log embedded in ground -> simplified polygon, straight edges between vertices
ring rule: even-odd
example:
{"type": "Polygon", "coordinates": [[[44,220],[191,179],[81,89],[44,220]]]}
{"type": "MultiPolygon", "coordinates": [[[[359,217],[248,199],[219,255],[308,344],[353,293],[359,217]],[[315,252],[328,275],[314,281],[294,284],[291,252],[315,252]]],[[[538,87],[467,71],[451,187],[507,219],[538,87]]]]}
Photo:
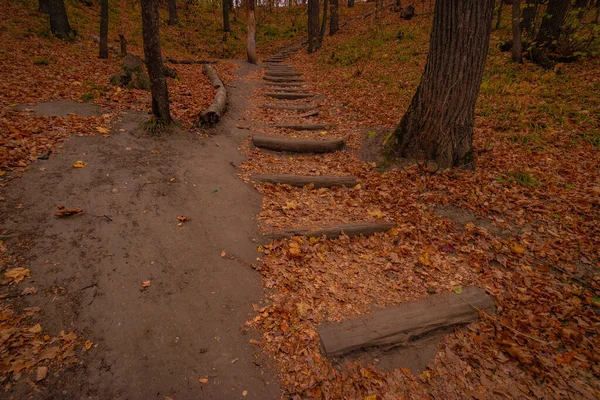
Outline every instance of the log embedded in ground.
{"type": "Polygon", "coordinates": [[[276,82],[304,82],[304,79],[295,77],[275,77],[263,76],[262,79],[267,81],[276,82]]]}
{"type": "Polygon", "coordinates": [[[268,89],[271,90],[278,92],[295,93],[299,93],[306,92],[310,89],[306,88],[297,88],[299,87],[293,88],[277,87],[273,87],[268,89]]]}
{"type": "Polygon", "coordinates": [[[309,104],[305,105],[295,105],[295,106],[283,104],[264,104],[263,107],[269,109],[291,110],[292,111],[306,111],[313,110],[318,108],[318,105],[313,105],[309,104]]]}
{"type": "Polygon", "coordinates": [[[331,128],[335,124],[278,124],[274,127],[287,129],[300,131],[303,130],[311,131],[318,130],[326,130],[331,128]]]}
{"type": "Polygon", "coordinates": [[[318,237],[325,236],[331,239],[337,238],[343,234],[350,236],[370,236],[376,233],[389,231],[391,229],[396,227],[396,223],[383,222],[381,223],[367,223],[345,224],[337,225],[314,229],[312,228],[301,228],[289,229],[275,232],[263,236],[267,239],[281,239],[295,236],[318,237]]]}
{"type": "Polygon", "coordinates": [[[315,116],[319,114],[319,110],[316,110],[301,114],[289,115],[281,116],[281,118],[306,118],[311,116],[315,116]]]}
{"type": "Polygon", "coordinates": [[[315,96],[315,94],[309,93],[278,93],[268,92],[264,94],[266,95],[266,96],[278,99],[290,100],[303,99],[313,97],[315,96]]]}
{"type": "Polygon", "coordinates": [[[302,73],[290,71],[277,71],[269,70],[271,71],[266,71],[265,76],[274,77],[297,77],[302,76],[302,73]]]}
{"type": "Polygon", "coordinates": [[[266,136],[253,136],[252,140],[255,147],[278,151],[309,153],[325,153],[337,151],[344,146],[344,139],[313,140],[299,139],[290,139],[266,136]]]}
{"type": "Polygon", "coordinates": [[[215,68],[209,64],[204,64],[202,70],[204,74],[208,77],[212,85],[216,90],[214,99],[210,107],[200,113],[201,124],[213,125],[217,123],[225,112],[227,105],[227,92],[223,83],[219,77],[215,68]]]}
{"type": "Polygon", "coordinates": [[[360,318],[348,320],[341,323],[331,324],[325,324],[318,329],[323,352],[329,357],[338,357],[361,349],[376,348],[384,349],[405,346],[409,344],[417,344],[420,339],[424,340],[434,334],[476,321],[478,317],[478,312],[476,308],[483,310],[494,310],[493,300],[482,289],[475,287],[463,288],[461,295],[453,292],[431,296],[423,300],[381,310],[360,318]]]}
{"type": "Polygon", "coordinates": [[[179,60],[166,57],[164,60],[165,63],[180,64],[189,64],[187,65],[194,64],[215,64],[216,62],[217,61],[205,60],[179,60]]]}
{"type": "Polygon", "coordinates": [[[297,87],[302,87],[305,85],[302,83],[298,83],[290,82],[292,83],[280,82],[268,82],[263,84],[273,87],[294,87],[299,88],[297,87]]]}
{"type": "Polygon", "coordinates": [[[356,177],[352,176],[314,176],[292,175],[253,175],[251,179],[257,182],[277,184],[284,184],[296,187],[303,187],[311,184],[316,188],[325,188],[339,186],[353,187],[357,185],[358,181],[356,177]]]}

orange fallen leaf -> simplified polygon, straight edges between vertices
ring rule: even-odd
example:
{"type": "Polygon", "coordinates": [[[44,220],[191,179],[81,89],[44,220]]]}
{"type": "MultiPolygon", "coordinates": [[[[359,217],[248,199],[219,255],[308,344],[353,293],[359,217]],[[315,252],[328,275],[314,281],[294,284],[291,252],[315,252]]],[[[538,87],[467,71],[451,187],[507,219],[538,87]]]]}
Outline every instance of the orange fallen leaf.
{"type": "Polygon", "coordinates": [[[198,382],[202,384],[207,384],[208,382],[208,378],[198,378],[198,382]]]}
{"type": "Polygon", "coordinates": [[[26,268],[19,267],[17,268],[13,268],[9,270],[4,273],[4,278],[1,284],[13,283],[18,284],[26,278],[31,278],[30,270],[26,268]]]}
{"type": "Polygon", "coordinates": [[[92,341],[88,340],[86,340],[85,344],[84,342],[84,347],[86,351],[88,350],[92,347],[93,343],[92,341]]]}
{"type": "Polygon", "coordinates": [[[84,162],[80,160],[78,161],[72,165],[75,168],[83,168],[87,166],[87,163],[84,162]]]}
{"type": "Polygon", "coordinates": [[[142,282],[141,286],[144,288],[150,287],[151,285],[151,281],[149,280],[147,281],[142,282]]]}
{"type": "Polygon", "coordinates": [[[57,206],[58,212],[54,214],[53,215],[53,216],[60,217],[65,217],[79,214],[83,212],[83,208],[67,208],[63,206],[57,206]]]}

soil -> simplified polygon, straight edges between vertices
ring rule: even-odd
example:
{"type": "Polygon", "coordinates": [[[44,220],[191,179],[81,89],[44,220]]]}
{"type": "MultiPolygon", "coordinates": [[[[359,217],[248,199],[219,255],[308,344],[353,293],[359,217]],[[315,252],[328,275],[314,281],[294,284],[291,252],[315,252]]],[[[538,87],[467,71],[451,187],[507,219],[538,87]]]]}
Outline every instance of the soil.
{"type": "MultiPolygon", "coordinates": [[[[32,275],[26,285],[37,287],[38,293],[21,299],[23,307],[39,306],[41,311],[38,321],[50,335],[73,329],[84,339],[94,342],[94,346],[80,357],[81,363],[59,372],[51,367],[47,378],[35,390],[22,379],[11,392],[13,399],[221,399],[227,398],[266,399],[278,398],[281,392],[275,376],[250,339],[257,337],[256,332],[244,330],[244,323],[252,317],[252,304],[261,304],[263,296],[259,273],[250,267],[258,255],[254,239],[257,235],[254,217],[260,210],[260,195],[237,177],[237,167],[243,160],[237,146],[249,132],[236,127],[236,122],[243,114],[254,83],[241,79],[229,88],[231,103],[222,123],[206,139],[180,130],[161,137],[151,137],[137,128],[148,115],[132,113],[124,115],[110,136],[72,137],[62,150],[46,161],[38,161],[0,193],[7,201],[0,203],[3,228],[18,236],[8,240],[27,242],[28,246],[10,246],[13,257],[23,257],[32,275]],[[58,205],[84,208],[83,214],[62,218],[52,216],[58,205]],[[78,159],[88,164],[84,169],[71,167],[78,159]],[[178,216],[188,218],[179,226],[178,216]],[[142,288],[144,281],[150,281],[150,287],[142,288]]],[[[243,76],[257,68],[240,62],[239,76],[243,76]]],[[[63,104],[59,112],[74,111],[63,104]]]]}

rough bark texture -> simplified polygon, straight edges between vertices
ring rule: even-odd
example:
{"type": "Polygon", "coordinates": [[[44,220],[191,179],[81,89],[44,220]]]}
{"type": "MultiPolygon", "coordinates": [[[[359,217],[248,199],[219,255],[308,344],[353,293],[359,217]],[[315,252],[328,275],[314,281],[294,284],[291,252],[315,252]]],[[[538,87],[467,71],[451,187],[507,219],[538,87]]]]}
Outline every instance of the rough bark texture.
{"type": "Polygon", "coordinates": [[[329,35],[332,36],[339,30],[339,0],[331,0],[330,13],[330,20],[329,35]]]}
{"type": "Polygon", "coordinates": [[[399,157],[432,160],[441,168],[453,167],[468,164],[472,161],[472,142],[474,119],[474,110],[487,54],[494,6],[494,0],[446,0],[436,2],[429,51],[425,69],[420,83],[408,109],[394,133],[393,149],[399,157]]]}
{"type": "Polygon", "coordinates": [[[178,23],[178,15],[177,11],[176,0],[168,0],[168,6],[169,14],[168,25],[177,25],[178,23]]]}
{"type": "Polygon", "coordinates": [[[38,11],[45,14],[49,14],[50,5],[48,0],[39,0],[39,6],[38,11]]]}
{"type": "Polygon", "coordinates": [[[255,0],[246,0],[247,6],[247,23],[248,27],[247,40],[247,56],[248,62],[253,64],[257,64],[256,41],[255,37],[256,33],[255,8],[255,0]]]}
{"type": "Polygon", "coordinates": [[[100,33],[99,58],[104,59],[108,58],[108,0],[102,0],[101,3],[100,33]]]}
{"type": "Polygon", "coordinates": [[[301,187],[311,185],[315,188],[331,187],[340,186],[354,187],[359,182],[355,176],[315,176],[293,175],[254,175],[251,180],[258,182],[277,184],[285,184],[296,187],[301,187]]]}
{"type": "Polygon", "coordinates": [[[170,112],[167,83],[164,75],[159,36],[159,18],[158,1],[154,0],[141,0],[142,16],[143,43],[145,59],[151,84],[152,100],[152,111],[157,120],[165,124],[170,124],[172,120],[170,112]]]}
{"type": "Polygon", "coordinates": [[[408,303],[395,307],[381,310],[365,316],[335,324],[329,323],[318,328],[323,352],[329,357],[339,357],[354,351],[376,347],[385,349],[405,346],[427,338],[442,331],[446,331],[479,320],[478,309],[492,312],[495,308],[493,301],[485,291],[476,287],[469,287],[463,289],[461,294],[451,293],[438,294],[417,302],[408,303]]]}
{"type": "Polygon", "coordinates": [[[265,238],[270,239],[278,239],[296,236],[317,237],[326,236],[327,238],[334,239],[344,234],[348,236],[370,236],[376,233],[389,231],[391,229],[396,227],[396,223],[386,222],[379,223],[367,223],[345,224],[337,225],[314,229],[312,228],[296,228],[284,230],[265,235],[265,238]]]}
{"type": "Polygon", "coordinates": [[[328,10],[329,4],[329,0],[324,0],[323,5],[323,16],[320,30],[319,34],[319,38],[318,47],[320,47],[321,46],[323,42],[327,24],[328,10]]]}
{"type": "Polygon", "coordinates": [[[231,31],[230,27],[229,14],[229,1],[227,0],[222,0],[223,21],[223,31],[225,32],[229,32],[231,31]]]}
{"type": "Polygon", "coordinates": [[[52,34],[61,39],[72,39],[75,35],[74,31],[71,28],[68,19],[65,6],[64,4],[64,0],[44,0],[48,7],[47,11],[50,18],[50,26],[52,34]]]}
{"type": "Polygon", "coordinates": [[[216,69],[211,64],[204,64],[202,69],[204,74],[208,77],[212,85],[216,90],[214,99],[210,107],[201,112],[200,116],[202,124],[213,125],[219,122],[227,107],[227,91],[222,81],[218,76],[216,69]]]}
{"type": "Polygon", "coordinates": [[[291,139],[263,136],[253,136],[252,139],[253,145],[257,147],[277,151],[295,152],[304,153],[327,153],[336,151],[340,149],[344,146],[344,139],[315,140],[291,139]]]}
{"type": "Polygon", "coordinates": [[[319,46],[319,0],[308,0],[308,53],[311,53],[317,50],[319,46]]]}
{"type": "Polygon", "coordinates": [[[553,51],[556,47],[556,43],[560,36],[567,14],[570,2],[566,0],[549,0],[546,11],[542,20],[540,28],[538,32],[536,41],[539,47],[542,49],[553,51]]]}
{"type": "Polygon", "coordinates": [[[535,17],[537,10],[537,0],[527,0],[522,12],[522,27],[524,32],[526,32],[529,37],[533,37],[534,31],[534,23],[535,17]]]}
{"type": "Polygon", "coordinates": [[[522,30],[520,14],[521,0],[513,0],[512,9],[512,31],[513,35],[512,56],[512,60],[521,64],[522,60],[522,30]]]}

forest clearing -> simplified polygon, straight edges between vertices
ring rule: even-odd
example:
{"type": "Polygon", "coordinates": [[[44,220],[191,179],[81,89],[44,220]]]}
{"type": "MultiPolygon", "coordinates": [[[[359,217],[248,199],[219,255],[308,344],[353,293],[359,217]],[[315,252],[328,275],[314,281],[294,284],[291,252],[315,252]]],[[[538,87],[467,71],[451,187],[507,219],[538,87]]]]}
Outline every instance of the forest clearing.
{"type": "Polygon", "coordinates": [[[600,394],[600,1],[574,0],[323,1],[189,0],[7,0],[0,4],[0,360],[0,398],[15,399],[597,399],[600,394]]]}

